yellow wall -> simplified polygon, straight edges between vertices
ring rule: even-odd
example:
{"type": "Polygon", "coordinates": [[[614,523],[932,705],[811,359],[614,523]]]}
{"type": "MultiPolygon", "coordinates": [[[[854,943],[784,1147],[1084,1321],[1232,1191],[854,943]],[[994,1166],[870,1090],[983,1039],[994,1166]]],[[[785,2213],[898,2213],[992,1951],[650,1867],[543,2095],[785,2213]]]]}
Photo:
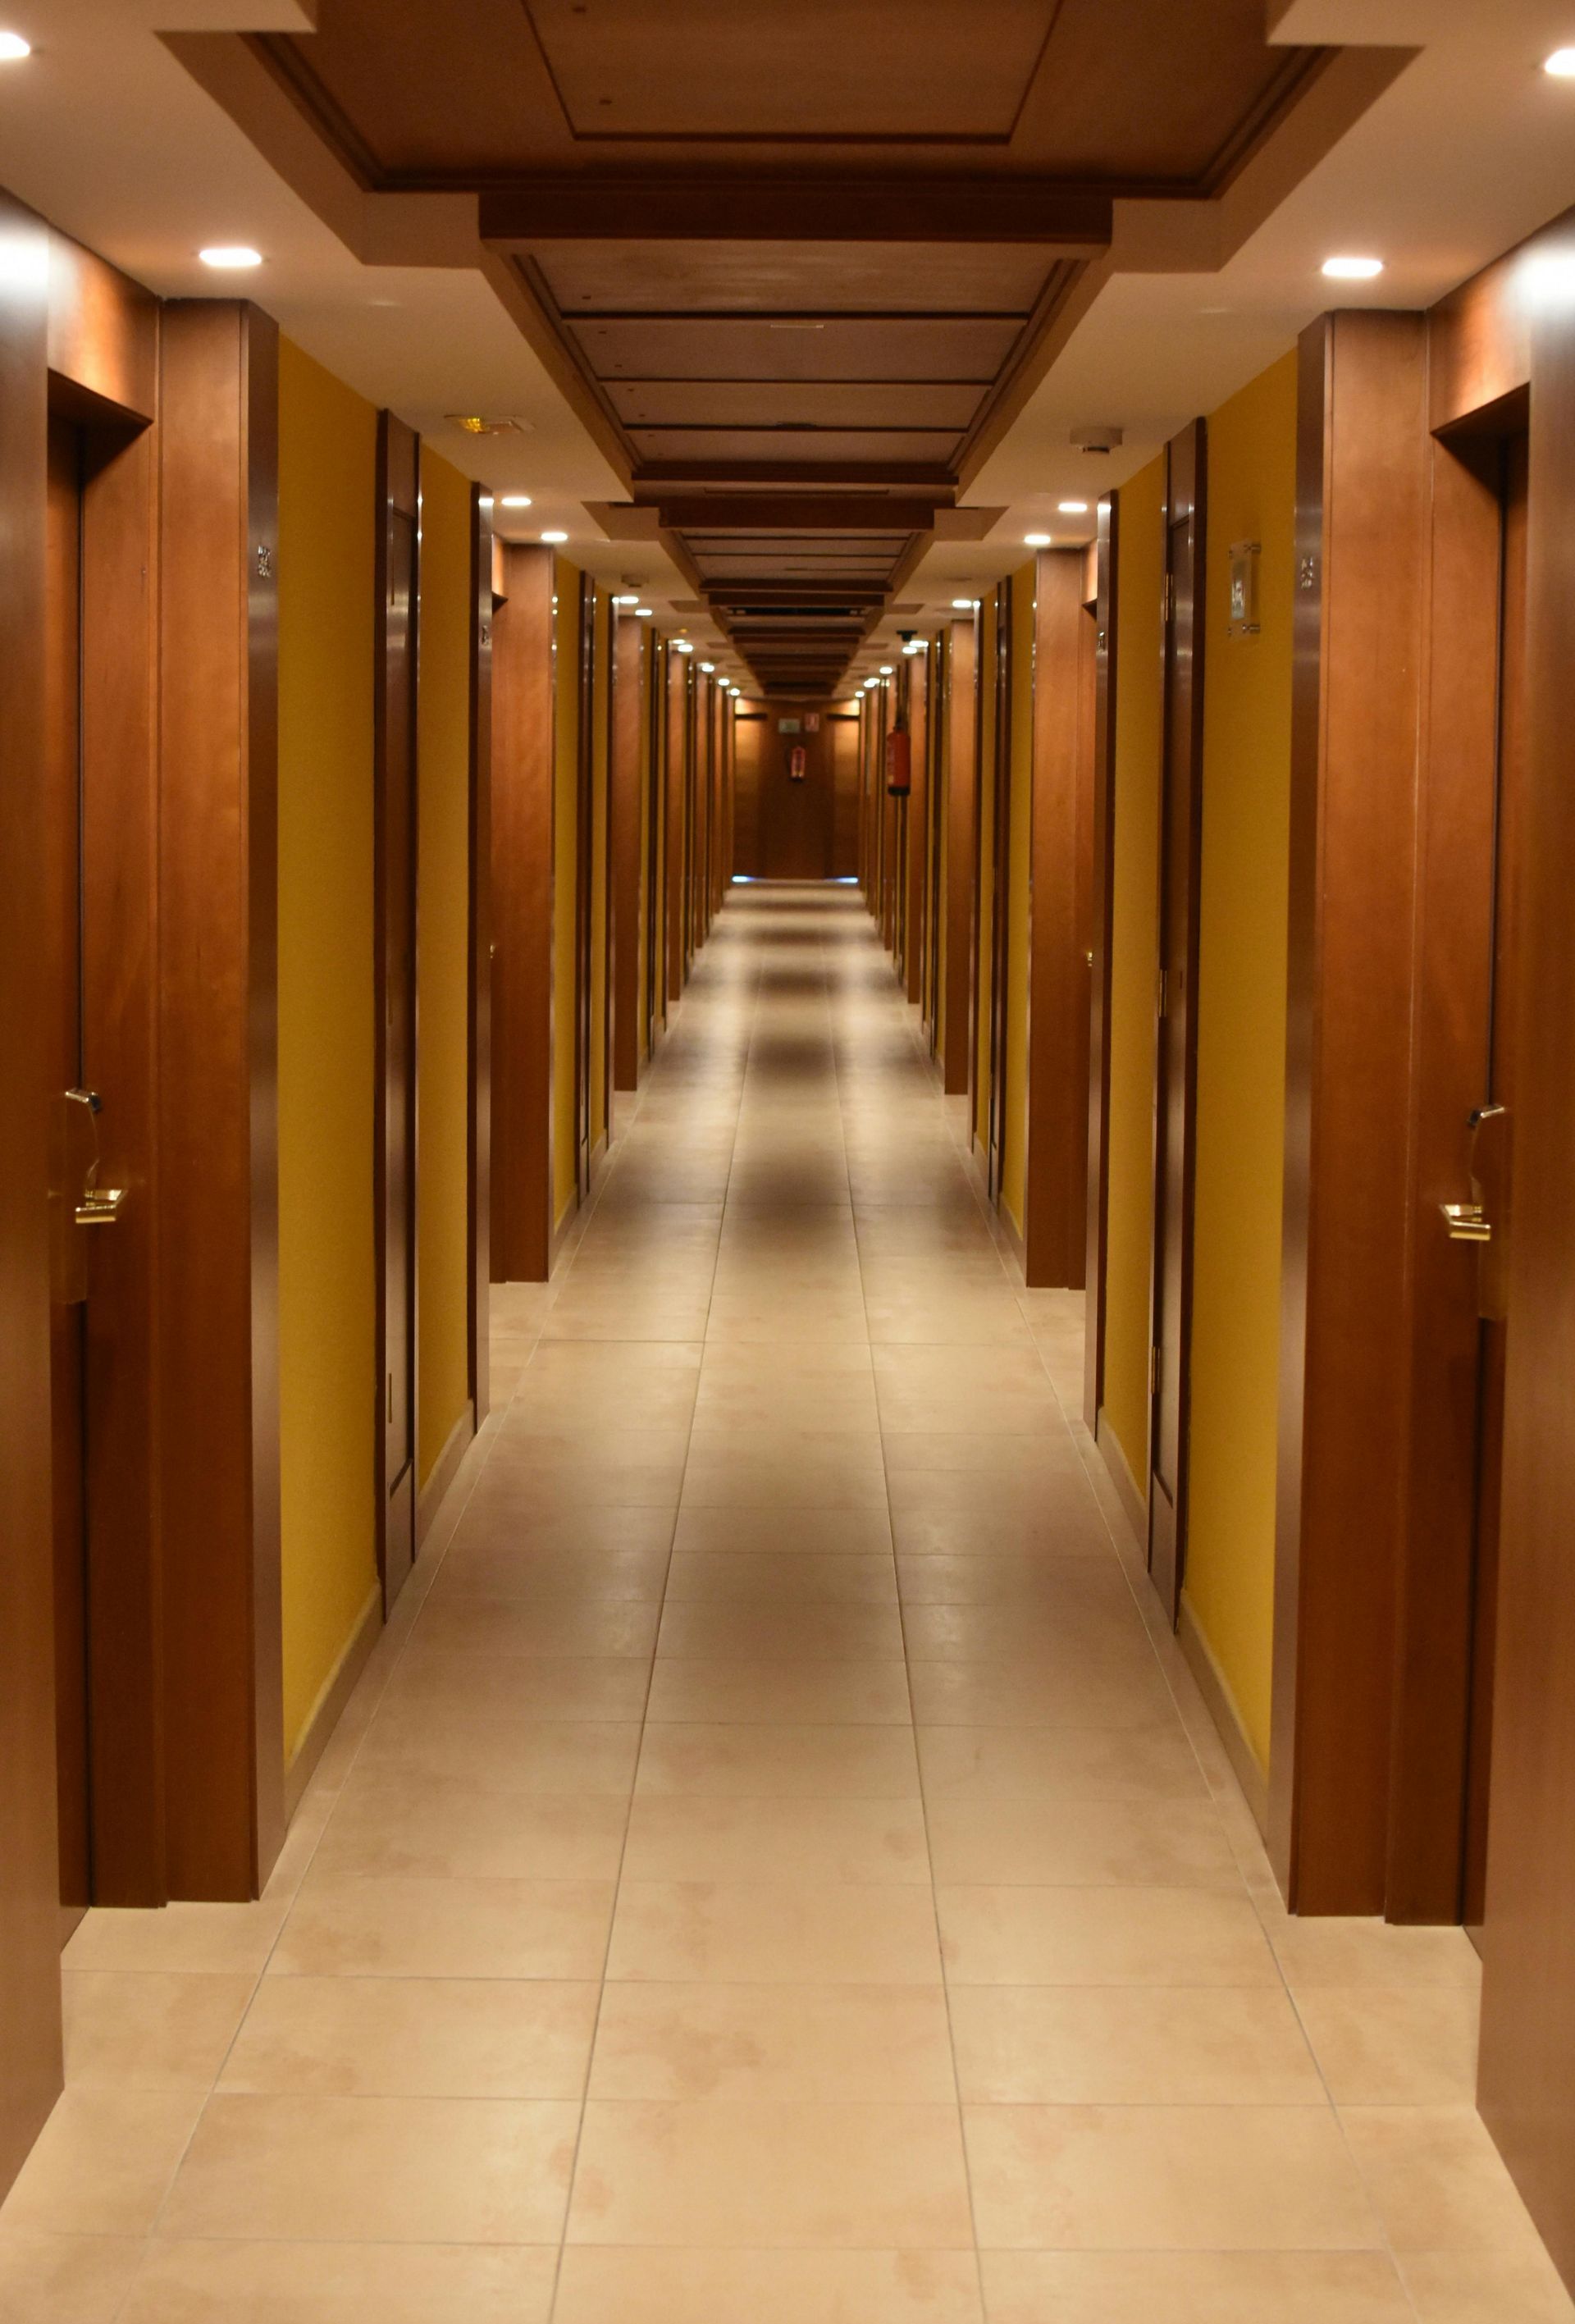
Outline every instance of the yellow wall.
{"type": "Polygon", "coordinates": [[[1134,476],[1119,492],[1114,816],[1112,837],[1111,964],[1104,1414],[1139,1492],[1147,1497],[1156,1008],[1157,969],[1157,897],[1163,694],[1161,604],[1165,555],[1164,456],[1134,476]]]}
{"type": "Polygon", "coordinates": [[[566,559],[555,558],[555,710],[553,1074],[554,1220],[559,1224],[574,1206],[577,1189],[577,1126],[576,1117],[577,829],[580,732],[581,572],[566,559]]]}
{"type": "Polygon", "coordinates": [[[1266,1766],[1270,1724],[1284,1116],[1297,357],[1291,353],[1209,420],[1208,605],[1199,992],[1193,1308],[1191,1363],[1190,1507],[1184,1597],[1260,1763],[1266,1766]],[[1258,637],[1229,639],[1229,550],[1242,540],[1260,542],[1258,637]]]}
{"type": "Polygon", "coordinates": [[[1034,759],[1033,747],[1036,567],[1032,561],[1014,576],[1011,616],[1010,835],[1005,1047],[1006,1084],[1001,1200],[1019,1235],[1023,1232],[1026,1204],[1029,999],[1029,955],[1034,759]]]}
{"type": "Polygon", "coordinates": [[[978,789],[977,936],[975,1042],[976,1074],[973,1135],[981,1148],[988,1149],[991,1095],[990,1042],[993,996],[994,828],[995,678],[997,623],[994,592],[988,594],[981,612],[978,678],[980,697],[978,789]]]}
{"type": "Polygon", "coordinates": [[[373,1120],[374,1069],[373,735],[376,412],[285,340],[280,353],[279,536],[279,1120],[281,1565],[284,1731],[290,1757],[377,1592],[373,1489],[376,1377],[373,1120]]]}
{"type": "Polygon", "coordinates": [[[605,591],[596,591],[594,615],[594,687],[593,715],[593,836],[591,963],[592,1050],[591,1065],[590,1130],[593,1149],[607,1130],[606,1107],[608,1019],[607,964],[607,883],[609,805],[609,709],[608,663],[612,642],[611,597],[605,591]]]}
{"type": "Polygon", "coordinates": [[[423,447],[420,464],[421,512],[419,641],[418,1139],[418,1477],[424,1487],[469,1403],[468,1276],[469,907],[471,568],[470,483],[438,456],[423,447]]]}

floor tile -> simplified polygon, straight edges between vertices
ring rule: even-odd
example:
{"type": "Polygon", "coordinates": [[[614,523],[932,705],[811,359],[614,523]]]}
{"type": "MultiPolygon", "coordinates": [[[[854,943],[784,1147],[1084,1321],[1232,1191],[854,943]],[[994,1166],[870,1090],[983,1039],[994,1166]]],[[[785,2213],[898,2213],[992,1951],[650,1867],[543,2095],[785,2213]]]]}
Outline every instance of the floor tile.
{"type": "Polygon", "coordinates": [[[649,1719],[695,1723],[765,1722],[854,1723],[907,1726],[911,1719],[907,1672],[900,1662],[725,1658],[695,1659],[659,1656],[653,1671],[649,1704],[649,1719]]]}
{"type": "Polygon", "coordinates": [[[1239,1892],[1239,1876],[1219,1818],[1210,1802],[1188,1800],[1046,1803],[1043,1798],[979,1800],[951,1795],[928,1800],[929,1839],[935,1879],[944,1884],[1192,1886],[1239,1892]]]}
{"type": "Polygon", "coordinates": [[[692,1601],[740,1603],[776,1610],[805,1601],[834,1600],[845,1603],[897,1607],[897,1576],[890,1554],[863,1555],[804,1551],[770,1553],[679,1553],[673,1559],[667,1589],[668,1607],[692,1601]]]}
{"type": "Polygon", "coordinates": [[[145,2248],[140,2239],[108,2236],[12,2232],[0,2226],[0,2314],[30,2324],[115,2324],[145,2248]]]}
{"type": "Polygon", "coordinates": [[[62,1979],[67,2085],[112,2084],[129,2089],[207,2090],[211,2088],[251,1997],[255,1980],[249,1975],[68,1970],[62,1979]]]}
{"type": "Polygon", "coordinates": [[[904,1726],[778,1724],[689,1725],[653,1723],[646,1729],[636,1791],[723,1799],[879,1800],[917,1798],[920,1789],[912,1733],[904,1726]]]}
{"type": "Polygon", "coordinates": [[[582,1978],[600,1976],[613,1899],[612,1881],[389,1877],[350,1879],[322,1876],[305,1884],[271,1964],[271,1974],[379,1977],[582,1978]]]}
{"type": "Polygon", "coordinates": [[[932,1899],[927,1889],[899,1884],[796,1882],[640,1883],[625,1880],[620,1891],[606,1973],[614,1979],[786,1983],[927,1984],[938,1982],[942,1972],[932,1899]]]}
{"type": "Polygon", "coordinates": [[[149,2246],[136,2285],[118,2324],[548,2324],[558,2255],[556,2246],[253,2242],[160,2239],[149,2246]]]}
{"type": "Polygon", "coordinates": [[[967,1986],[953,1983],[950,1998],[959,2088],[964,2101],[1059,2105],[1321,2105],[1326,2094],[1287,1997],[1276,1987],[967,1986]]]}
{"type": "Polygon", "coordinates": [[[264,1978],[224,2068],[219,2085],[226,2091],[334,2095],[578,2099],[584,2093],[600,1987],[595,1978],[575,1983],[524,1978],[506,1980],[288,1976],[264,1978]]]}
{"type": "Polygon", "coordinates": [[[919,1725],[916,1738],[926,1797],[938,1801],[1027,1800],[1044,1802],[1199,1801],[1206,1793],[1193,1750],[1176,1723],[1137,1729],[1019,1728],[919,1725]]]}
{"type": "Polygon", "coordinates": [[[682,2104],[593,2101],[587,2105],[567,2231],[569,2244],[944,2250],[967,2248],[972,2241],[967,2188],[955,2106],[718,2101],[682,2104]]]}
{"type": "Polygon", "coordinates": [[[1397,2263],[1420,2324],[1573,2324],[1575,2302],[1543,2251],[1474,2253],[1452,2251],[1402,2254],[1397,2263]]]}
{"type": "Polygon", "coordinates": [[[675,1559],[688,1554],[851,1554],[890,1559],[892,1532],[886,1509],[802,1508],[797,1507],[736,1509],[683,1508],[678,1514],[673,1545],[675,1559]]]}
{"type": "Polygon", "coordinates": [[[953,1984],[1003,1984],[1235,1986],[1277,1985],[1276,1967],[1246,1895],[1202,1889],[995,1886],[940,1887],[937,1901],[948,1978],[953,1984]]]}
{"type": "Polygon", "coordinates": [[[612,1983],[605,1989],[589,2088],[591,2098],[693,2100],[720,2098],[953,2103],[956,2094],[945,1998],[939,1987],[612,1983]]]}
{"type": "Polygon", "coordinates": [[[1241,2250],[1354,2250],[1377,2247],[1379,2227],[1348,2155],[1334,2115],[1326,2106],[1119,2107],[967,2105],[963,2112],[979,2243],[985,2248],[1241,2250]]]}
{"type": "Polygon", "coordinates": [[[1405,2292],[1390,2258],[1379,2253],[1098,2253],[985,2251],[981,2260],[989,2324],[1412,2324],[1405,2292]]]}
{"type": "Polygon", "coordinates": [[[1340,2122],[1393,2248],[1398,2252],[1535,2250],[1537,2238],[1521,2199],[1480,2117],[1471,2107],[1355,2107],[1342,2108],[1340,2122]]]}
{"type": "Polygon", "coordinates": [[[104,2084],[69,2089],[61,2096],[0,2209],[0,2234],[15,2231],[135,2236],[151,2230],[205,2103],[203,2094],[193,2090],[152,2090],[104,2084]]]}
{"type": "Polygon", "coordinates": [[[885,1660],[902,1665],[905,1630],[896,1602],[876,1605],[795,1596],[767,1602],[738,1597],[696,1600],[668,1600],[662,1618],[658,1651],[662,1658],[808,1658],[827,1661],[885,1660]]]}
{"type": "Polygon", "coordinates": [[[627,2250],[571,2246],[566,2252],[554,2324],[982,2324],[977,2277],[972,2253],[627,2250]]]}
{"type": "Polygon", "coordinates": [[[859,1798],[722,1798],[638,1793],[630,1821],[622,1873],[631,1881],[779,1880],[838,1880],[916,1885],[928,1891],[931,1878],[924,1812],[918,1801],[859,1798]]]}
{"type": "Polygon", "coordinates": [[[1472,2106],[1476,2096],[1479,1997],[1470,1987],[1302,1987],[1297,1997],[1297,2009],[1336,2105],[1472,2106]]]}
{"type": "Polygon", "coordinates": [[[574,2156],[579,2107],[568,2103],[431,2098],[221,2094],[209,2100],[160,2220],[163,2236],[314,2242],[549,2244],[559,2236],[574,2156]]]}
{"type": "Polygon", "coordinates": [[[627,1819],[625,1795],[521,1794],[489,1790],[457,1778],[357,1770],[346,1780],[316,1854],[312,1869],[318,1877],[386,1877],[401,1875],[471,1878],[615,1879],[620,1863],[627,1819]]]}

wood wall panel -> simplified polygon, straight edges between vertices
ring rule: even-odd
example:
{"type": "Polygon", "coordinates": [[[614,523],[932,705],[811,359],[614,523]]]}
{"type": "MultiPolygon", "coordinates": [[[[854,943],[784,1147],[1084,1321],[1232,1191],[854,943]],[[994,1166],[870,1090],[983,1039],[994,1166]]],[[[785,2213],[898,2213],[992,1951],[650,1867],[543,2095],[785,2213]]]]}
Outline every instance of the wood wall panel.
{"type": "Polygon", "coordinates": [[[554,874],[554,724],[552,669],[552,555],[547,549],[511,544],[504,551],[505,598],[494,613],[493,631],[492,871],[494,954],[493,996],[493,1216],[492,1280],[546,1280],[549,1270],[552,1225],[551,1133],[554,874]]]}
{"type": "Polygon", "coordinates": [[[468,1328],[470,1382],[474,1425],[478,1430],[490,1410],[491,1151],[492,1090],[492,690],[494,540],[479,484],[472,490],[472,607],[469,862],[470,953],[468,1003],[471,1085],[467,1149],[468,1328]]]}
{"type": "Polygon", "coordinates": [[[1087,1289],[1083,1416],[1090,1432],[1095,1432],[1104,1397],[1105,1295],[1108,1240],[1110,999],[1112,964],[1110,932],[1114,867],[1115,730],[1112,695],[1118,643],[1116,616],[1119,558],[1119,501],[1101,502],[1094,552],[1094,719],[1090,844],[1090,948],[1091,952],[1087,1104],[1087,1200],[1084,1277],[1087,1289]]]}
{"type": "Polygon", "coordinates": [[[946,918],[943,1057],[944,1086],[949,1095],[967,1093],[970,1084],[975,943],[975,904],[979,776],[976,699],[979,682],[978,632],[974,621],[967,618],[950,624],[945,816],[945,872],[944,907],[946,918]]]}
{"type": "Polygon", "coordinates": [[[1091,625],[1082,605],[1082,555],[1078,550],[1046,550],[1038,555],[1036,584],[1031,918],[1030,922],[1027,1168],[1025,1225],[1026,1275],[1028,1285],[1079,1288],[1083,1281],[1087,1236],[1089,982],[1087,916],[1090,801],[1093,779],[1092,741],[1084,715],[1084,633],[1091,625]]]}
{"type": "Polygon", "coordinates": [[[615,607],[610,829],[612,977],[613,1085],[618,1091],[634,1091],[638,1085],[640,1058],[640,987],[642,902],[642,783],[645,738],[649,722],[644,642],[638,618],[620,615],[615,607]]]}
{"type": "Polygon", "coordinates": [[[669,1005],[681,996],[686,977],[688,922],[686,906],[689,795],[692,779],[693,730],[688,664],[691,657],[666,650],[664,682],[666,798],[665,871],[666,988],[669,1005]]]}
{"type": "Polygon", "coordinates": [[[918,1003],[922,996],[927,872],[926,849],[930,745],[930,664],[927,653],[907,658],[907,678],[910,748],[910,794],[903,811],[906,891],[903,912],[905,991],[909,1003],[918,1003]]]}
{"type": "Polygon", "coordinates": [[[47,364],[57,380],[92,401],[79,417],[105,419],[101,406],[112,405],[117,413],[147,422],[156,415],[158,391],[158,302],[151,293],[80,244],[56,232],[50,235],[50,311],[47,364]]]}
{"type": "Polygon", "coordinates": [[[0,785],[0,856],[6,867],[6,906],[0,917],[0,1111],[6,1125],[0,1153],[0,1469],[5,1478],[5,1554],[0,1556],[0,2190],[11,2181],[61,2088],[50,1408],[49,1102],[46,1012],[38,981],[46,933],[42,656],[46,448],[46,236],[41,224],[0,192],[0,235],[9,263],[0,272],[0,514],[6,550],[0,561],[0,733],[5,736],[6,779],[0,785]]]}
{"type": "Polygon", "coordinates": [[[1419,701],[1414,676],[1422,667],[1429,546],[1425,322],[1417,316],[1341,313],[1312,326],[1302,340],[1293,738],[1285,1182],[1270,1849],[1294,1910],[1358,1914],[1384,1909],[1396,1580],[1402,1551],[1409,1357],[1406,1297],[1412,945],[1419,701]]]}
{"type": "MultiPolygon", "coordinates": [[[[1575,792],[1570,781],[1570,737],[1575,707],[1575,314],[1567,290],[1538,307],[1531,338],[1526,756],[1518,906],[1519,1001],[1515,1028],[1508,1339],[1479,2095],[1481,2109],[1567,2282],[1575,2284],[1575,1849],[1570,1847],[1570,1800],[1575,1797],[1575,1570],[1570,1554],[1571,1508],[1575,1507],[1575,1433],[1570,1425],[1570,1385],[1575,1378],[1575,1213],[1569,1196],[1575,1167],[1575,792]]],[[[1575,280],[1575,219],[1567,218],[1538,239],[1536,255],[1554,282],[1575,280]]]]}
{"type": "Polygon", "coordinates": [[[283,1776],[279,1597],[276,1042],[276,686],[277,328],[254,308],[217,302],[176,302],[165,309],[162,337],[161,512],[160,1162],[159,1376],[168,1879],[172,1896],[241,1899],[256,1895],[283,1838],[283,1776]]]}

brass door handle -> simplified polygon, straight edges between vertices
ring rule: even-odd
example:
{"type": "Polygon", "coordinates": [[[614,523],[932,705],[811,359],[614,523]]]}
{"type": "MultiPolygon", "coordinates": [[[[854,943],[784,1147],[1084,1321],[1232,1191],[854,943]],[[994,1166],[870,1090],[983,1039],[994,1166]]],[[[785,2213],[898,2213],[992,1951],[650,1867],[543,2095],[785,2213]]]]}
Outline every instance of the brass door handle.
{"type": "Polygon", "coordinates": [[[125,1192],[124,1188],[106,1188],[87,1187],[76,1206],[74,1214],[76,1224],[86,1228],[112,1224],[117,1221],[125,1192]]]}
{"type": "Polygon", "coordinates": [[[1447,1233],[1451,1240],[1479,1244],[1490,1243],[1493,1236],[1493,1225],[1485,1218],[1480,1204],[1441,1204],[1440,1208],[1445,1222],[1447,1233]]]}

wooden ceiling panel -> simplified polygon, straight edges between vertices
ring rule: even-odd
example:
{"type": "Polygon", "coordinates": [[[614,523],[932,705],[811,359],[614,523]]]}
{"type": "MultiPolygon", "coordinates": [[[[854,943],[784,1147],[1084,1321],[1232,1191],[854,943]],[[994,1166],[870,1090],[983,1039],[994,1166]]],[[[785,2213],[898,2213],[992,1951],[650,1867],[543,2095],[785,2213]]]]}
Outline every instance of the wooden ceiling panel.
{"type": "Polygon", "coordinates": [[[592,373],[601,379],[769,381],[772,380],[943,383],[988,385],[995,380],[1022,327],[1018,318],[916,316],[817,321],[808,325],[705,313],[690,317],[570,322],[572,335],[592,373]]]}
{"type": "Polygon", "coordinates": [[[607,383],[610,399],[620,420],[632,427],[776,428],[792,424],[836,428],[916,430],[965,429],[978,410],[982,392],[975,385],[783,381],[693,382],[618,380],[607,383]]]}
{"type": "Polygon", "coordinates": [[[1044,251],[1018,244],[848,243],[829,244],[751,240],[737,243],[694,241],[533,241],[525,245],[559,309],[568,315],[601,311],[649,313],[705,309],[757,313],[898,312],[920,303],[932,313],[991,311],[1027,315],[1038,294],[1048,264],[1044,251]]]}
{"type": "Polygon", "coordinates": [[[529,0],[526,6],[576,139],[862,142],[890,139],[1007,141],[1024,99],[1056,9],[1049,0],[529,0]]]}
{"type": "Polygon", "coordinates": [[[645,456],[715,456],[776,460],[783,463],[860,462],[888,456],[907,461],[946,461],[956,456],[961,431],[868,431],[822,429],[787,424],[776,429],[630,429],[636,450],[645,456]]]}

